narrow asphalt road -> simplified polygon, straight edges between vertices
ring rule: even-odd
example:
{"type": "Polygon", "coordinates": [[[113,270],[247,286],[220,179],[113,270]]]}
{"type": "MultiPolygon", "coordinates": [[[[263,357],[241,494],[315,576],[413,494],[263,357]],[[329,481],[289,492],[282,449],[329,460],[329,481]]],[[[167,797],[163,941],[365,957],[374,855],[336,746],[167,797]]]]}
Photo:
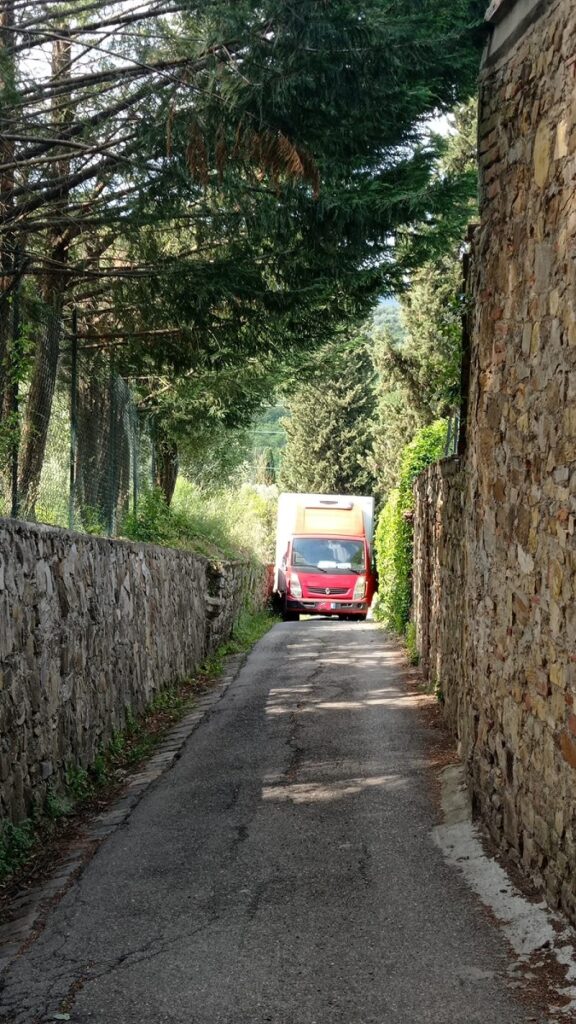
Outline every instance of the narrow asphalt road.
{"type": "Polygon", "coordinates": [[[75,1024],[341,1024],[518,1024],[539,1019],[516,1001],[505,980],[508,963],[505,941],[454,869],[446,865],[430,834],[437,818],[428,753],[433,739],[403,682],[401,659],[378,627],[318,620],[278,625],[257,646],[226,695],[188,741],[181,759],[146,795],[124,825],[104,843],[79,880],[50,915],[44,932],[13,966],[0,999],[0,1020],[18,1024],[55,1020],[64,1007],[75,1024]]]}

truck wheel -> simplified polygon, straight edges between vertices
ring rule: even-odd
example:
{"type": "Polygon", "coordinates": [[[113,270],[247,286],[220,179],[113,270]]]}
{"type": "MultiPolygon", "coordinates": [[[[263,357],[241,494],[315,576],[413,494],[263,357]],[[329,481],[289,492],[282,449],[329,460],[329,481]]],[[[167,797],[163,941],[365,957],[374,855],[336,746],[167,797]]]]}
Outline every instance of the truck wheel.
{"type": "Polygon", "coordinates": [[[282,611],[282,619],[284,622],[299,621],[299,613],[290,611],[282,611]]]}

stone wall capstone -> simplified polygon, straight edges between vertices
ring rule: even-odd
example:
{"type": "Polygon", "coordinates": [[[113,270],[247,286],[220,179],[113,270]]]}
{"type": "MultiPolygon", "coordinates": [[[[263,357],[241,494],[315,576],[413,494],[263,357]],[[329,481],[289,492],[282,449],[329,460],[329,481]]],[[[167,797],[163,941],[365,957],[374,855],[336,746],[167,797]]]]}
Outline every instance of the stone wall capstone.
{"type": "Polygon", "coordinates": [[[415,592],[426,591],[425,578],[437,580],[425,601],[417,596],[416,613],[427,672],[433,676],[440,656],[448,714],[457,734],[477,809],[493,835],[545,891],[549,901],[576,919],[576,264],[576,6],[567,0],[534,5],[518,0],[501,8],[510,22],[499,21],[499,49],[490,53],[481,73],[479,140],[480,166],[480,223],[473,256],[471,372],[466,451],[453,498],[447,500],[440,469],[429,470],[416,486],[421,508],[416,518],[417,543],[428,550],[417,558],[415,592]],[[459,566],[454,609],[446,615],[446,576],[459,566]],[[451,539],[441,549],[431,536],[430,520],[451,539]],[[463,497],[461,520],[449,511],[463,497]],[[452,659],[455,643],[461,650],[461,659],[452,659]]]}
{"type": "Polygon", "coordinates": [[[127,713],[138,714],[163,687],[184,679],[229,635],[241,608],[248,600],[264,603],[264,572],[249,564],[229,562],[216,566],[201,556],[177,550],[106,539],[0,518],[0,816],[17,821],[44,802],[47,787],[61,788],[69,765],[89,766],[114,732],[125,726],[127,713]]]}

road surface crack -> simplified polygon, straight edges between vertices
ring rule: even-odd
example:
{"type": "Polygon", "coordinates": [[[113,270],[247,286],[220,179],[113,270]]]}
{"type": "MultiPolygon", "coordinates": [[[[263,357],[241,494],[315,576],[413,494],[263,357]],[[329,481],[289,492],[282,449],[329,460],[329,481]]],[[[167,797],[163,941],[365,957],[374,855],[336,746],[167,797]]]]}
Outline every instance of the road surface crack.
{"type": "Polygon", "coordinates": [[[366,843],[362,843],[362,851],[358,863],[359,873],[365,886],[369,887],[371,883],[370,877],[371,855],[368,847],[366,843]]]}
{"type": "Polygon", "coordinates": [[[296,712],[291,712],[289,716],[289,734],[286,743],[292,750],[291,757],[288,765],[283,774],[287,784],[291,784],[295,782],[304,758],[304,750],[299,744],[298,739],[299,725],[296,712]]]}
{"type": "Polygon", "coordinates": [[[241,788],[241,784],[238,782],[233,784],[232,789],[231,795],[229,800],[225,806],[225,810],[230,810],[234,808],[238,801],[240,794],[241,788]]]}

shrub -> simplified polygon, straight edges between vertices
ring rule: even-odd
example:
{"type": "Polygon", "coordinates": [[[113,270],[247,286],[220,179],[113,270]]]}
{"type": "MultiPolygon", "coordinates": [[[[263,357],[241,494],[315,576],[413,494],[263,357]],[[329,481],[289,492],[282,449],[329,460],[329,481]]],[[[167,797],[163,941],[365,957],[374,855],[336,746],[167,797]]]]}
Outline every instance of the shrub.
{"type": "Polygon", "coordinates": [[[121,530],[122,536],[134,540],[195,551],[212,558],[232,558],[252,556],[261,561],[273,561],[277,492],[275,487],[255,487],[245,485],[238,489],[228,488],[208,494],[180,476],[177,483],[172,505],[168,506],[161,491],[157,488],[144,490],[139,499],[137,509],[124,517],[121,530]]]}
{"type": "Polygon", "coordinates": [[[391,492],[379,518],[375,536],[375,550],[380,582],[376,617],[398,633],[403,635],[408,624],[412,597],[413,528],[412,517],[414,506],[413,485],[416,478],[425,467],[443,456],[447,433],[447,424],[445,420],[440,420],[419,430],[413,439],[402,451],[399,487],[391,492]]]}
{"type": "Polygon", "coordinates": [[[416,627],[413,622],[409,622],[406,627],[406,646],[409,662],[413,665],[418,665],[420,660],[420,656],[417,645],[416,638],[416,627]]]}
{"type": "Polygon", "coordinates": [[[26,820],[14,825],[9,821],[4,821],[0,826],[0,882],[29,859],[34,845],[34,827],[32,821],[26,820]]]}

